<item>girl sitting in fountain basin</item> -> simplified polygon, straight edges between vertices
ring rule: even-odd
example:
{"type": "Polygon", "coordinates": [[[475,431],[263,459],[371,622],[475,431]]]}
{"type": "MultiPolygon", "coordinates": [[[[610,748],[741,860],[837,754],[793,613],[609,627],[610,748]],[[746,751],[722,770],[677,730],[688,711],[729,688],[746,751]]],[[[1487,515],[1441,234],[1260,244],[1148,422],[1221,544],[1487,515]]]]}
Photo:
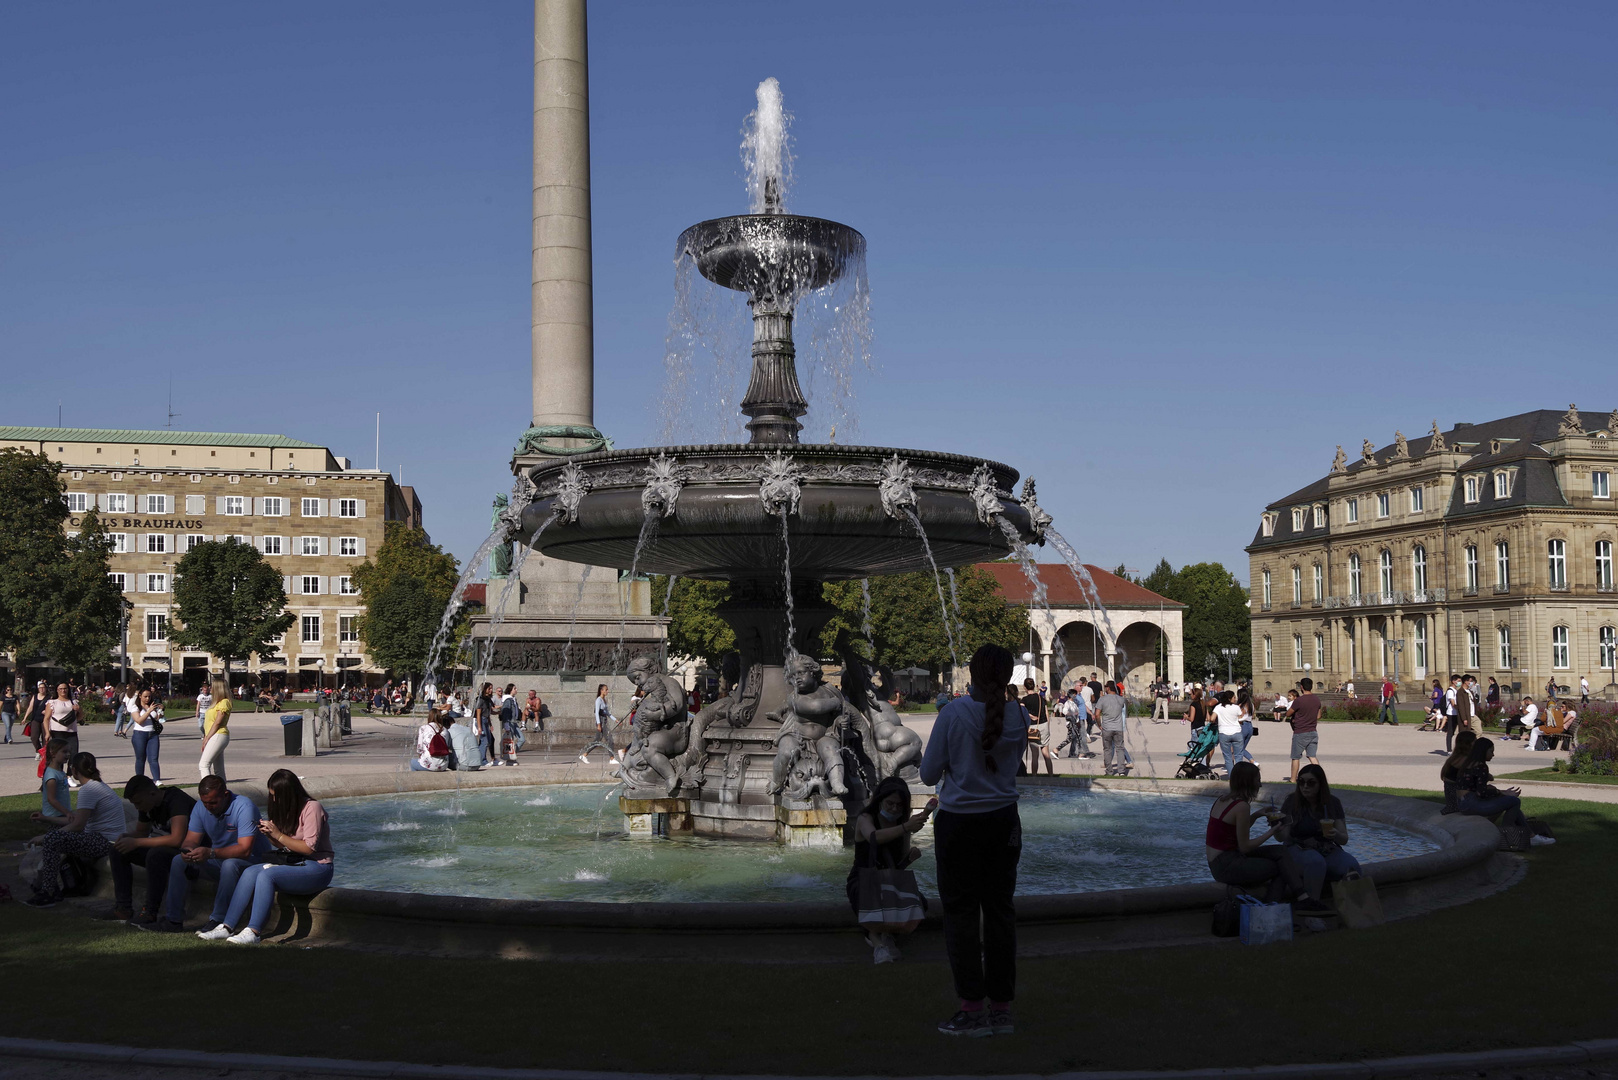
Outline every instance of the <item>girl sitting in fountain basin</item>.
{"type": "MultiPolygon", "coordinates": [[[[860,913],[861,873],[862,869],[904,869],[921,857],[921,851],[911,843],[910,837],[924,827],[939,804],[937,799],[930,799],[919,813],[908,815],[912,804],[908,783],[897,776],[890,776],[879,783],[871,800],[855,820],[854,861],[846,882],[847,895],[856,915],[860,913]]],[[[894,932],[908,933],[915,928],[912,924],[903,930],[878,931],[866,926],[866,940],[872,946],[875,964],[897,961],[901,955],[893,939],[894,932]]],[[[926,909],[926,898],[920,895],[922,910],[926,909]]]]}

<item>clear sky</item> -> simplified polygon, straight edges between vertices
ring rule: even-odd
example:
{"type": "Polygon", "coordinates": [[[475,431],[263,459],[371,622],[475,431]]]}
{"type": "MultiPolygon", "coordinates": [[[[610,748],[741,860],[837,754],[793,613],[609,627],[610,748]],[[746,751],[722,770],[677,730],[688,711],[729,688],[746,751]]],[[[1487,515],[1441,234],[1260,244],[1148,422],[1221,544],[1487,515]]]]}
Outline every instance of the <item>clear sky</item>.
{"type": "MultiPolygon", "coordinates": [[[[598,424],[624,448],[657,440],[676,235],[689,223],[747,208],[736,146],[758,80],[778,76],[796,121],[795,211],[847,221],[869,238],[876,363],[859,381],[861,441],[991,455],[1039,478],[1041,499],[1088,562],[1148,569],[1157,562],[1224,561],[1242,578],[1260,507],[1326,472],[1334,448],[1537,408],[1616,408],[1618,8],[1609,3],[1493,4],[666,3],[596,2],[590,19],[598,424]]],[[[374,414],[383,412],[382,464],[419,488],[432,535],[464,558],[482,537],[516,437],[528,424],[532,8],[527,3],[146,4],[14,1],[0,7],[0,424],[69,426],[162,428],[171,375],[178,428],[288,433],[371,464],[374,414]]]]}

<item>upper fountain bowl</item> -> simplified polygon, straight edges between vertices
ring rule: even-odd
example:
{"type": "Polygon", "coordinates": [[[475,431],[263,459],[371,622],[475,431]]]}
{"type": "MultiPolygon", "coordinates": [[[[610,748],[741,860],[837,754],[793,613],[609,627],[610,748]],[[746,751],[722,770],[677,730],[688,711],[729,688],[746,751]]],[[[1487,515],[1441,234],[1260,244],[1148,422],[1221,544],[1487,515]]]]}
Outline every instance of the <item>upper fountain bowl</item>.
{"type": "Polygon", "coordinates": [[[800,295],[836,281],[851,264],[864,257],[866,240],[857,230],[837,222],[811,217],[774,213],[742,215],[708,220],[689,227],[678,237],[679,254],[692,256],[701,275],[717,284],[748,294],[751,298],[795,301],[800,295]]]}

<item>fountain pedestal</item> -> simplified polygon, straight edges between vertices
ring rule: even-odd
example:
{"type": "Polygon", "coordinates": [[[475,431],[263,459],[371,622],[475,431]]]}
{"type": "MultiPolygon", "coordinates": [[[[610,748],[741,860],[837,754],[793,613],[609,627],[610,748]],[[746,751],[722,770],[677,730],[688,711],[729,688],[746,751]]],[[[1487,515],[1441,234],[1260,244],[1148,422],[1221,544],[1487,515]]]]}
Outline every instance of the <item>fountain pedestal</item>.
{"type": "Polygon", "coordinates": [[[661,837],[693,834],[693,826],[689,799],[679,797],[639,798],[624,795],[619,797],[619,808],[624,820],[625,831],[632,837],[661,837]]]}

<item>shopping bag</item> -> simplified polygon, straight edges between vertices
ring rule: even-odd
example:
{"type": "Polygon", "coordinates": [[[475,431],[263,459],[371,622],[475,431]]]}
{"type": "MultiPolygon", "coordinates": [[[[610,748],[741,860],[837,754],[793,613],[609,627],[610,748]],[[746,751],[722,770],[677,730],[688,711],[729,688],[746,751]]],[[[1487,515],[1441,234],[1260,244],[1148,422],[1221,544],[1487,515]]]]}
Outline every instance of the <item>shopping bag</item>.
{"type": "Polygon", "coordinates": [[[1383,924],[1385,920],[1374,882],[1371,878],[1362,875],[1333,882],[1332,895],[1335,908],[1344,927],[1354,929],[1367,928],[1383,924]]]}
{"type": "Polygon", "coordinates": [[[1527,826],[1504,825],[1499,827],[1500,837],[1496,850],[1511,852],[1526,852],[1530,846],[1531,831],[1527,826]]]}
{"type": "Polygon", "coordinates": [[[1293,936],[1292,910],[1290,904],[1279,903],[1275,904],[1247,904],[1242,907],[1240,937],[1243,944],[1252,945],[1291,941],[1293,936]]]}
{"type": "Polygon", "coordinates": [[[924,907],[915,874],[909,870],[866,867],[859,870],[857,915],[860,927],[877,932],[903,933],[913,930],[924,918],[924,907]]]}
{"type": "Polygon", "coordinates": [[[1246,906],[1263,903],[1257,898],[1247,894],[1235,893],[1233,889],[1231,894],[1216,903],[1213,912],[1211,929],[1214,936],[1225,937],[1236,937],[1241,931],[1242,922],[1241,913],[1246,906]]]}

